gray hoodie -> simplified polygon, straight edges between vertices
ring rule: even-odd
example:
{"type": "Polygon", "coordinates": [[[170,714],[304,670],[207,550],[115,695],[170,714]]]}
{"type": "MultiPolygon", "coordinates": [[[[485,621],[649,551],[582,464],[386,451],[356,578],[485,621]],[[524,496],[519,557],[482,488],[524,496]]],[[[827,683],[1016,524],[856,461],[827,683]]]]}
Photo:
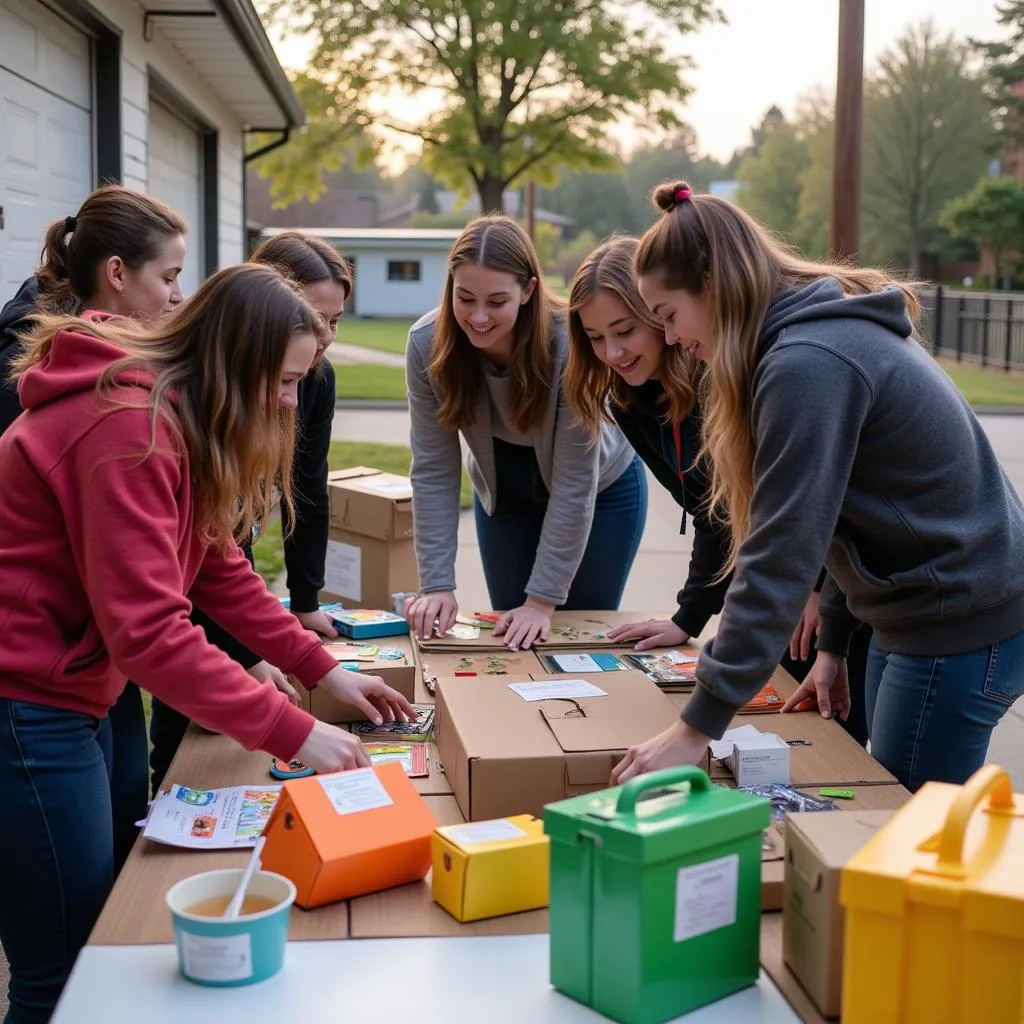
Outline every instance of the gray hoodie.
{"type": "Polygon", "coordinates": [[[717,637],[703,649],[697,669],[698,684],[681,717],[704,734],[719,738],[735,713],[770,678],[823,563],[831,574],[822,596],[820,649],[845,655],[856,619],[869,624],[882,651],[923,656],[953,655],[990,645],[1024,630],[1024,510],[972,410],[934,359],[913,338],[901,290],[894,288],[866,296],[846,297],[835,279],[827,278],[779,296],[766,315],[752,385],[752,428],[756,448],[749,534],[741,548],[736,574],[726,598],[717,637]]]}

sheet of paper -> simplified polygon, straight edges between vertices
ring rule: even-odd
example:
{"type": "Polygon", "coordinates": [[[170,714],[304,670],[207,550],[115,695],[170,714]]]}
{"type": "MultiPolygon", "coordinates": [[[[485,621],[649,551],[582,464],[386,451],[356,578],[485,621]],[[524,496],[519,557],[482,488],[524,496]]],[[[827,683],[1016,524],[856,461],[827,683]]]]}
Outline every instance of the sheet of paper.
{"type": "Polygon", "coordinates": [[[357,601],[362,601],[361,586],[361,548],[335,540],[328,540],[325,562],[325,587],[329,592],[357,601]]]}
{"type": "Polygon", "coordinates": [[[607,696],[607,692],[587,681],[580,679],[561,679],[557,680],[545,680],[527,683],[519,683],[509,684],[509,687],[526,701],[539,701],[553,699],[572,699],[607,696]]]}
{"type": "Polygon", "coordinates": [[[740,727],[726,731],[720,740],[712,741],[710,745],[712,758],[721,759],[729,756],[737,740],[756,737],[760,735],[760,731],[752,725],[746,724],[740,727]]]}
{"type": "Polygon", "coordinates": [[[593,672],[602,672],[602,668],[590,654],[582,654],[565,653],[549,655],[551,659],[562,671],[593,672]]]}
{"type": "Polygon", "coordinates": [[[698,662],[698,656],[695,654],[673,650],[665,652],[664,657],[674,665],[679,665],[694,664],[698,662]]]}
{"type": "Polygon", "coordinates": [[[253,847],[260,836],[278,798],[281,786],[242,786],[216,790],[198,790],[174,784],[170,791],[159,794],[152,803],[143,833],[144,837],[164,844],[193,849],[223,849],[253,847]]]}
{"type": "Polygon", "coordinates": [[[736,853],[725,857],[681,869],[677,872],[676,905],[674,928],[674,940],[678,943],[734,924],[737,918],[739,858],[736,853]]]}
{"type": "Polygon", "coordinates": [[[507,820],[494,820],[440,828],[438,832],[461,846],[465,846],[498,841],[504,841],[523,838],[527,833],[507,820]]]}
{"type": "Polygon", "coordinates": [[[341,773],[320,777],[320,782],[338,815],[346,815],[381,808],[393,804],[393,800],[374,771],[370,768],[346,771],[341,773]]]}

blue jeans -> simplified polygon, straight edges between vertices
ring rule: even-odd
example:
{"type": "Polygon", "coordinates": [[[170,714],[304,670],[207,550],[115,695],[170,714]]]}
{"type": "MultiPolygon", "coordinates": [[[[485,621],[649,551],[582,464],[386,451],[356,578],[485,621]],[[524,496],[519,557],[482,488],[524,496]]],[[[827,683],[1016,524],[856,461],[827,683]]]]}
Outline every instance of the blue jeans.
{"type": "MultiPolygon", "coordinates": [[[[488,517],[478,498],[474,498],[475,520],[482,561],[492,609],[505,610],[522,605],[526,598],[525,590],[536,556],[549,496],[538,467],[534,449],[494,440],[497,488],[494,512],[488,517]]],[[[641,460],[636,456],[621,477],[598,494],[586,549],[562,608],[573,610],[617,610],[644,528],[647,510],[647,485],[641,460]]]]}
{"type": "Polygon", "coordinates": [[[873,639],[868,655],[866,679],[866,708],[870,731],[871,753],[912,792],[929,780],[961,784],[984,764],[992,731],[1012,704],[1024,693],[1024,632],[993,645],[958,655],[930,657],[885,653],[873,639]]]}
{"type": "Polygon", "coordinates": [[[11,966],[10,1007],[4,1024],[44,1024],[49,1020],[78,954],[83,947],[113,885],[113,840],[110,786],[111,748],[109,721],[20,701],[0,698],[0,785],[7,824],[0,832],[0,941],[11,966]]]}

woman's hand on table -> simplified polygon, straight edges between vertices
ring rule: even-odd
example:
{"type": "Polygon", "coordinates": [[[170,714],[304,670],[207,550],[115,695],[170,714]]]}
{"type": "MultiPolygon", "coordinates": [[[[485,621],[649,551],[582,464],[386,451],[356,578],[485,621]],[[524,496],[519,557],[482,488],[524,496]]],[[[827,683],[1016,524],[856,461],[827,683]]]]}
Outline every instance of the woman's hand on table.
{"type": "Polygon", "coordinates": [[[384,722],[405,721],[415,721],[416,713],[410,702],[402,695],[386,684],[380,677],[353,672],[339,666],[318,682],[341,702],[355,706],[371,721],[378,726],[384,722]]]}
{"type": "Polygon", "coordinates": [[[328,613],[320,610],[305,612],[293,612],[294,616],[305,629],[316,633],[323,637],[331,639],[337,638],[339,635],[333,624],[331,617],[328,613]]]}
{"type": "Polygon", "coordinates": [[[505,612],[497,620],[494,630],[495,636],[505,636],[507,646],[512,650],[527,649],[539,640],[546,641],[550,630],[551,618],[556,606],[529,596],[523,605],[505,612]]]}
{"type": "Polygon", "coordinates": [[[334,726],[317,720],[307,738],[295,755],[295,759],[300,761],[319,774],[324,774],[362,767],[369,767],[371,763],[366,749],[357,737],[334,726]]]}
{"type": "Polygon", "coordinates": [[[612,770],[611,785],[620,785],[632,778],[657,770],[678,765],[699,764],[707,755],[710,738],[680,720],[661,733],[640,745],[629,748],[624,758],[612,770]]]}
{"type": "Polygon", "coordinates": [[[300,705],[300,696],[298,692],[290,683],[285,675],[276,667],[265,661],[261,661],[248,670],[248,674],[261,683],[271,683],[279,690],[287,696],[290,702],[295,705],[300,705]]]}
{"type": "Polygon", "coordinates": [[[816,700],[822,718],[831,718],[838,717],[845,722],[851,710],[851,703],[846,658],[824,651],[818,651],[815,663],[809,675],[782,707],[780,712],[785,713],[792,711],[804,700],[808,698],[816,700]]]}
{"type": "Polygon", "coordinates": [[[458,608],[458,602],[453,591],[440,591],[418,596],[407,607],[405,616],[414,635],[421,640],[430,640],[436,631],[438,636],[442,636],[455,625],[458,608]]]}
{"type": "Polygon", "coordinates": [[[634,646],[635,650],[642,651],[654,648],[679,646],[687,643],[691,636],[670,620],[649,619],[641,622],[627,624],[610,629],[606,635],[611,642],[623,642],[638,641],[634,646]]]}

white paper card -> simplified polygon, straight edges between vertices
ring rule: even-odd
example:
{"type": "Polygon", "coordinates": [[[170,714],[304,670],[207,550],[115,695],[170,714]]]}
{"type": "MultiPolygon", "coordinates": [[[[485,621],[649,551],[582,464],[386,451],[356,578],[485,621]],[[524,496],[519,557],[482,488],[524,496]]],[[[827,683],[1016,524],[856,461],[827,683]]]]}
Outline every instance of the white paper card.
{"type": "Polygon", "coordinates": [[[549,680],[526,683],[508,684],[510,688],[528,702],[553,699],[584,698],[606,696],[607,692],[587,681],[580,679],[568,679],[566,680],[549,680]]]}
{"type": "Polygon", "coordinates": [[[760,731],[752,725],[746,724],[740,727],[726,731],[720,740],[713,740],[710,745],[711,757],[718,759],[724,759],[731,755],[734,746],[737,741],[755,738],[761,735],[760,731]]]}
{"type": "Polygon", "coordinates": [[[739,858],[737,854],[732,855],[679,870],[677,874],[674,941],[678,943],[715,930],[732,925],[736,922],[738,891],[738,874],[739,858]]]}
{"type": "Polygon", "coordinates": [[[407,481],[379,481],[372,483],[366,483],[362,485],[362,489],[366,491],[390,496],[395,495],[401,495],[406,496],[411,493],[411,484],[407,481]]]}
{"type": "Polygon", "coordinates": [[[185,973],[196,980],[225,982],[245,980],[253,975],[250,934],[244,934],[218,937],[200,936],[182,930],[181,935],[183,961],[185,973]]]}
{"type": "Polygon", "coordinates": [[[325,588],[331,593],[358,601],[362,601],[361,586],[361,548],[335,540],[328,540],[325,562],[325,588]]]}
{"type": "Polygon", "coordinates": [[[693,654],[681,652],[676,650],[666,651],[664,656],[672,665],[693,664],[698,663],[698,656],[693,654]]]}
{"type": "Polygon", "coordinates": [[[337,813],[342,816],[392,805],[393,801],[376,774],[371,767],[347,771],[332,775],[321,777],[319,781],[337,813]]]}
{"type": "Polygon", "coordinates": [[[493,820],[443,828],[437,830],[442,834],[454,842],[462,846],[467,846],[490,842],[511,840],[526,837],[527,833],[510,822],[505,820],[493,820]]]}
{"type": "Polygon", "coordinates": [[[590,654],[555,654],[550,656],[551,660],[563,671],[594,672],[604,671],[590,654]]]}

